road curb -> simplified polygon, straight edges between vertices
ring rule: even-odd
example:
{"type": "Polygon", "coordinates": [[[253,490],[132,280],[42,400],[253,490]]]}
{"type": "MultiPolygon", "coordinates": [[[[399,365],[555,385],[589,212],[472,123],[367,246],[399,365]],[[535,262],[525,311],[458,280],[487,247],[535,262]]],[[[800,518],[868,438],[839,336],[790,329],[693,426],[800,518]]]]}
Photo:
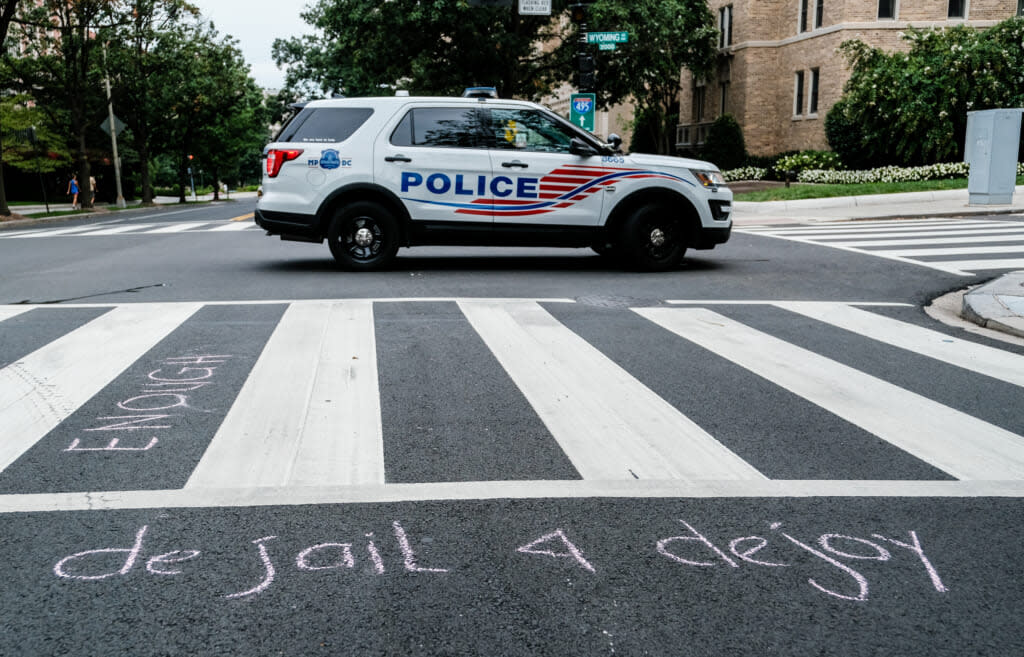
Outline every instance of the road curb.
{"type": "Polygon", "coordinates": [[[1007,274],[967,292],[964,296],[961,312],[962,317],[981,326],[1024,338],[1024,271],[1018,271],[1007,274]]]}

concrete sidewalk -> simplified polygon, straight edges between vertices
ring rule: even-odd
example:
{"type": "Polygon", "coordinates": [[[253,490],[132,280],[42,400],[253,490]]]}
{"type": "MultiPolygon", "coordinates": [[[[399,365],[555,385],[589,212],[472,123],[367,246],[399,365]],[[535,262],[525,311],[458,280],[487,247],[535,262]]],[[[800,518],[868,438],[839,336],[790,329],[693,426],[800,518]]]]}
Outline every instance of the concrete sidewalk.
{"type": "Polygon", "coordinates": [[[812,222],[831,222],[870,219],[964,216],[1017,213],[1024,214],[1024,186],[1016,186],[1012,204],[995,206],[969,206],[967,189],[924,192],[838,197],[789,201],[745,202],[733,202],[733,220],[737,226],[784,224],[812,222]]]}
{"type": "MultiPolygon", "coordinates": [[[[49,211],[45,204],[23,205],[10,205],[9,209],[16,214],[25,216],[50,212],[72,212],[71,203],[62,198],[60,203],[49,203],[49,211]]],[[[258,197],[256,192],[232,192],[228,194],[221,192],[220,201],[254,200],[258,197]]],[[[178,197],[157,196],[154,200],[156,206],[178,205],[178,197]]],[[[186,202],[209,202],[213,200],[213,193],[195,196],[186,195],[186,202]]],[[[94,212],[109,212],[114,203],[104,199],[96,202],[94,212]]],[[[127,209],[136,209],[141,207],[138,200],[127,202],[127,209]]],[[[66,219],[66,217],[58,217],[54,219],[66,219]]],[[[3,221],[0,225],[10,223],[3,221]]]]}

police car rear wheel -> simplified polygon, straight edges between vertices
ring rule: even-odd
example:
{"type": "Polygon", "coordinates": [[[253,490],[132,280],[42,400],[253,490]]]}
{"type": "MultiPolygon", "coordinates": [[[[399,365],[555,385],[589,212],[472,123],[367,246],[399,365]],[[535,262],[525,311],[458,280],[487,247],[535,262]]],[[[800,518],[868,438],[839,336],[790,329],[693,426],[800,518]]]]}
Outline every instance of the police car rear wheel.
{"type": "Polygon", "coordinates": [[[345,269],[354,271],[378,269],[388,264],[396,254],[399,244],[398,223],[393,214],[386,208],[376,203],[364,201],[345,206],[337,213],[329,228],[328,239],[330,250],[338,264],[345,269]]]}
{"type": "Polygon", "coordinates": [[[679,220],[672,216],[671,211],[661,205],[652,204],[642,206],[633,212],[623,225],[620,242],[628,262],[632,268],[642,271],[662,271],[670,269],[677,265],[686,252],[684,228],[679,220]]]}

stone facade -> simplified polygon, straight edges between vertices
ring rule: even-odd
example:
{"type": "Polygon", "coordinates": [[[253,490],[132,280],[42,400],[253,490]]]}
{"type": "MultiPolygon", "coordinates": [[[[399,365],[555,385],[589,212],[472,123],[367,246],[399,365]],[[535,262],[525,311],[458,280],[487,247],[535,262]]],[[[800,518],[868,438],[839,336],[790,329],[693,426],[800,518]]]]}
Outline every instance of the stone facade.
{"type": "Polygon", "coordinates": [[[790,0],[709,0],[709,6],[725,34],[715,75],[705,80],[695,80],[688,71],[681,72],[681,121],[676,144],[680,152],[699,148],[708,124],[724,112],[732,113],[742,127],[748,151],[755,155],[771,155],[790,150],[829,149],[824,132],[824,118],[829,108],[838,100],[850,72],[846,62],[836,49],[844,40],[857,39],[887,50],[904,50],[908,47],[899,34],[910,27],[939,27],[966,24],[984,29],[1021,12],[1020,0],[790,0]],[[948,17],[951,5],[964,7],[964,17],[948,17]],[[892,6],[892,18],[884,17],[884,6],[892,6]],[[818,82],[816,95],[812,87],[815,76],[818,82]],[[806,9],[805,21],[801,21],[801,7],[806,9]],[[802,82],[802,92],[797,91],[797,82],[802,82]]]}

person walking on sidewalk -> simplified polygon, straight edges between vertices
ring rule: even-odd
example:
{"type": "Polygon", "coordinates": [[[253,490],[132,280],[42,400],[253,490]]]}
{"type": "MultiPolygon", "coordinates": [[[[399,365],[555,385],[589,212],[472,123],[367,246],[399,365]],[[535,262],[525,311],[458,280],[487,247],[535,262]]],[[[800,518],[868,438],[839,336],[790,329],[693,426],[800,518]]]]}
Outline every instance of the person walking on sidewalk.
{"type": "Polygon", "coordinates": [[[72,210],[78,209],[78,202],[79,188],[76,174],[73,174],[69,182],[67,194],[72,195],[72,210]]]}

